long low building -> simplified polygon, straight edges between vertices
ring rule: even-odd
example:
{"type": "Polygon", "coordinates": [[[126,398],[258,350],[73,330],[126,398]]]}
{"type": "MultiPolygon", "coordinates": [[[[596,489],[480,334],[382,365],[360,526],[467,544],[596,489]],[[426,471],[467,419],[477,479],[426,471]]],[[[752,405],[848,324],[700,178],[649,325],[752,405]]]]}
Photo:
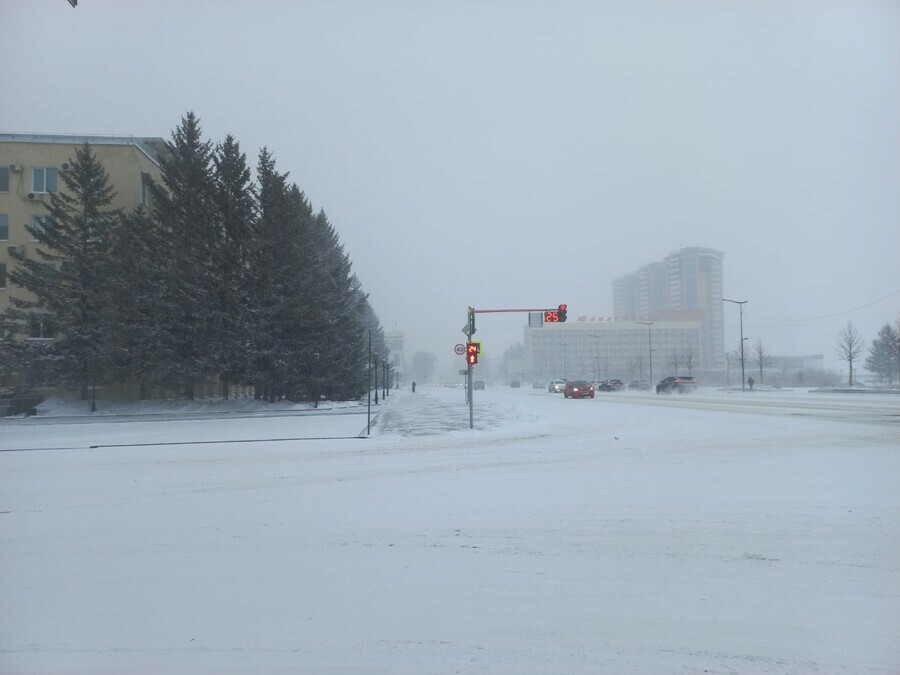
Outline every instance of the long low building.
{"type": "Polygon", "coordinates": [[[633,379],[652,379],[658,379],[662,376],[676,373],[681,374],[716,366],[700,360],[701,321],[697,320],[658,321],[649,326],[628,321],[546,323],[540,326],[524,327],[525,369],[533,378],[594,379],[620,378],[627,381],[633,379]]]}

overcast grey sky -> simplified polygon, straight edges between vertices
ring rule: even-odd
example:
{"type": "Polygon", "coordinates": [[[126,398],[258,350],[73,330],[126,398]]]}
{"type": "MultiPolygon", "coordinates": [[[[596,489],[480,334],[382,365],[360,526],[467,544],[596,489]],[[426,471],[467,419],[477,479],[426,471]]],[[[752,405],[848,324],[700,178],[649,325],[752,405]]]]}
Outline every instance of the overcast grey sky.
{"type": "MultiPolygon", "coordinates": [[[[449,361],[469,304],[481,308],[569,305],[569,315],[612,316],[611,280],[686,245],[723,250],[726,297],[746,299],[745,334],[777,354],[821,353],[837,372],[833,345],[839,328],[851,319],[869,344],[879,327],[900,313],[900,2],[813,0],[576,2],[482,1],[284,2],[220,0],[81,0],[75,10],[64,0],[0,0],[1,131],[149,135],[167,137],[186,110],[196,111],[212,141],[233,132],[251,159],[266,145],[314,203],[328,213],[385,328],[404,331],[411,351],[426,349],[449,361]]],[[[493,354],[522,339],[523,314],[480,319],[478,335],[493,354]]],[[[726,308],[727,348],[739,345],[737,307],[726,308]]]]}

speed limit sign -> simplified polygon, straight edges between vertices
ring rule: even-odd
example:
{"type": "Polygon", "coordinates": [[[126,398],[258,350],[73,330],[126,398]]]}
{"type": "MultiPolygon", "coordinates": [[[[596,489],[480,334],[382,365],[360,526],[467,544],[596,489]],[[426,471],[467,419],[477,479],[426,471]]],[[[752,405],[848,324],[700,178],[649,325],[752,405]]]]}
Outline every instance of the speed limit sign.
{"type": "Polygon", "coordinates": [[[454,350],[455,354],[460,355],[464,355],[466,350],[465,345],[459,343],[455,345],[454,350]]]}

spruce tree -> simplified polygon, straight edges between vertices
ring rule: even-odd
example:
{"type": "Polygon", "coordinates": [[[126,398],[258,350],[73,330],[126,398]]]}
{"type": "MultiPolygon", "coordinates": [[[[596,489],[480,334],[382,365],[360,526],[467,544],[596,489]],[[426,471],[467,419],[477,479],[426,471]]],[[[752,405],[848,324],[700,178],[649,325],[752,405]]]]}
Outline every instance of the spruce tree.
{"type": "Polygon", "coordinates": [[[337,234],[324,212],[320,210],[307,224],[303,238],[303,268],[312,272],[304,285],[308,299],[304,318],[308,327],[303,333],[306,339],[301,349],[305,359],[305,386],[309,399],[317,403],[322,396],[333,399],[348,398],[352,390],[347,384],[356,368],[362,365],[360,361],[364,339],[364,298],[359,291],[357,282],[351,273],[351,264],[341,245],[337,234]]]}
{"type": "Polygon", "coordinates": [[[217,367],[212,352],[216,327],[220,322],[216,293],[219,283],[216,254],[220,232],[220,220],[217,212],[216,189],[213,173],[211,142],[203,141],[199,119],[189,111],[174,131],[166,152],[160,157],[163,185],[150,184],[155,206],[154,217],[165,236],[166,249],[160,253],[167,270],[163,304],[170,310],[169,329],[159,338],[169,340],[160,348],[170,356],[159,368],[163,381],[193,399],[196,386],[210,377],[217,367]]]}
{"type": "Polygon", "coordinates": [[[897,375],[900,362],[900,333],[889,324],[885,324],[879,331],[877,338],[873,341],[869,349],[869,354],[866,358],[865,363],[866,369],[878,375],[882,382],[892,383],[895,373],[897,375]]]}
{"type": "Polygon", "coordinates": [[[214,155],[215,198],[221,226],[215,257],[219,280],[215,293],[218,320],[215,327],[213,345],[213,359],[220,374],[223,398],[228,398],[231,383],[247,377],[250,358],[250,333],[255,320],[249,310],[250,304],[249,268],[251,252],[257,233],[256,225],[257,207],[256,197],[245,155],[232,135],[228,135],[223,143],[218,146],[214,155]]]}
{"type": "MultiPolygon", "coordinates": [[[[88,386],[98,382],[109,362],[107,338],[112,328],[107,310],[109,281],[109,247],[112,233],[121,216],[120,210],[109,208],[115,196],[107,173],[87,143],[76,149],[71,169],[60,174],[65,189],[51,195],[47,218],[26,225],[26,229],[38,244],[36,258],[18,258],[19,265],[9,274],[12,282],[31,291],[37,298],[32,301],[11,297],[13,308],[8,317],[17,322],[17,332],[29,335],[28,323],[38,320],[53,323],[60,338],[46,349],[46,355],[57,362],[61,375],[79,386],[82,399],[88,399],[88,386]]],[[[92,394],[91,411],[96,408],[92,394]]]]}
{"type": "Polygon", "coordinates": [[[287,174],[281,174],[276,169],[274,157],[264,147],[260,152],[257,166],[258,204],[257,236],[249,255],[251,297],[249,306],[254,320],[249,342],[252,367],[252,375],[257,397],[269,401],[274,401],[285,396],[288,389],[289,374],[296,368],[296,359],[290,347],[296,330],[299,276],[298,269],[297,205],[290,201],[286,180],[287,174]]]}
{"type": "Polygon", "coordinates": [[[165,292],[171,270],[168,261],[168,239],[158,224],[143,207],[139,208],[124,218],[114,233],[111,244],[110,267],[110,307],[116,328],[110,337],[110,354],[114,371],[120,381],[134,381],[138,388],[138,399],[147,398],[149,386],[165,384],[160,375],[174,357],[165,347],[176,343],[175,327],[169,318],[177,314],[177,309],[166,305],[171,296],[165,292]]]}

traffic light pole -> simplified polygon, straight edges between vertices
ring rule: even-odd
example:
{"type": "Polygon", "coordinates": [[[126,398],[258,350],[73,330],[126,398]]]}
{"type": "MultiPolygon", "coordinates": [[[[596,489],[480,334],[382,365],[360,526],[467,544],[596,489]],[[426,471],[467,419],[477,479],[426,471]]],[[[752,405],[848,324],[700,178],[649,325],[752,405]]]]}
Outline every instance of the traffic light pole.
{"type": "MultiPolygon", "coordinates": [[[[540,312],[544,314],[544,320],[553,323],[566,321],[567,313],[567,304],[561,304],[556,308],[530,308],[477,310],[472,307],[468,307],[467,322],[463,331],[467,337],[467,345],[472,344],[472,337],[475,332],[475,313],[523,313],[540,312]]],[[[474,428],[473,395],[473,364],[466,354],[467,368],[466,383],[467,399],[469,406],[469,415],[470,429],[474,428]]]]}
{"type": "MultiPolygon", "coordinates": [[[[469,415],[470,429],[474,428],[473,393],[473,364],[469,361],[467,356],[467,380],[466,384],[467,390],[467,398],[469,405],[469,415]]],[[[468,307],[467,323],[466,326],[467,344],[472,342],[472,336],[475,332],[474,317],[475,311],[473,307],[468,307]]]]}

